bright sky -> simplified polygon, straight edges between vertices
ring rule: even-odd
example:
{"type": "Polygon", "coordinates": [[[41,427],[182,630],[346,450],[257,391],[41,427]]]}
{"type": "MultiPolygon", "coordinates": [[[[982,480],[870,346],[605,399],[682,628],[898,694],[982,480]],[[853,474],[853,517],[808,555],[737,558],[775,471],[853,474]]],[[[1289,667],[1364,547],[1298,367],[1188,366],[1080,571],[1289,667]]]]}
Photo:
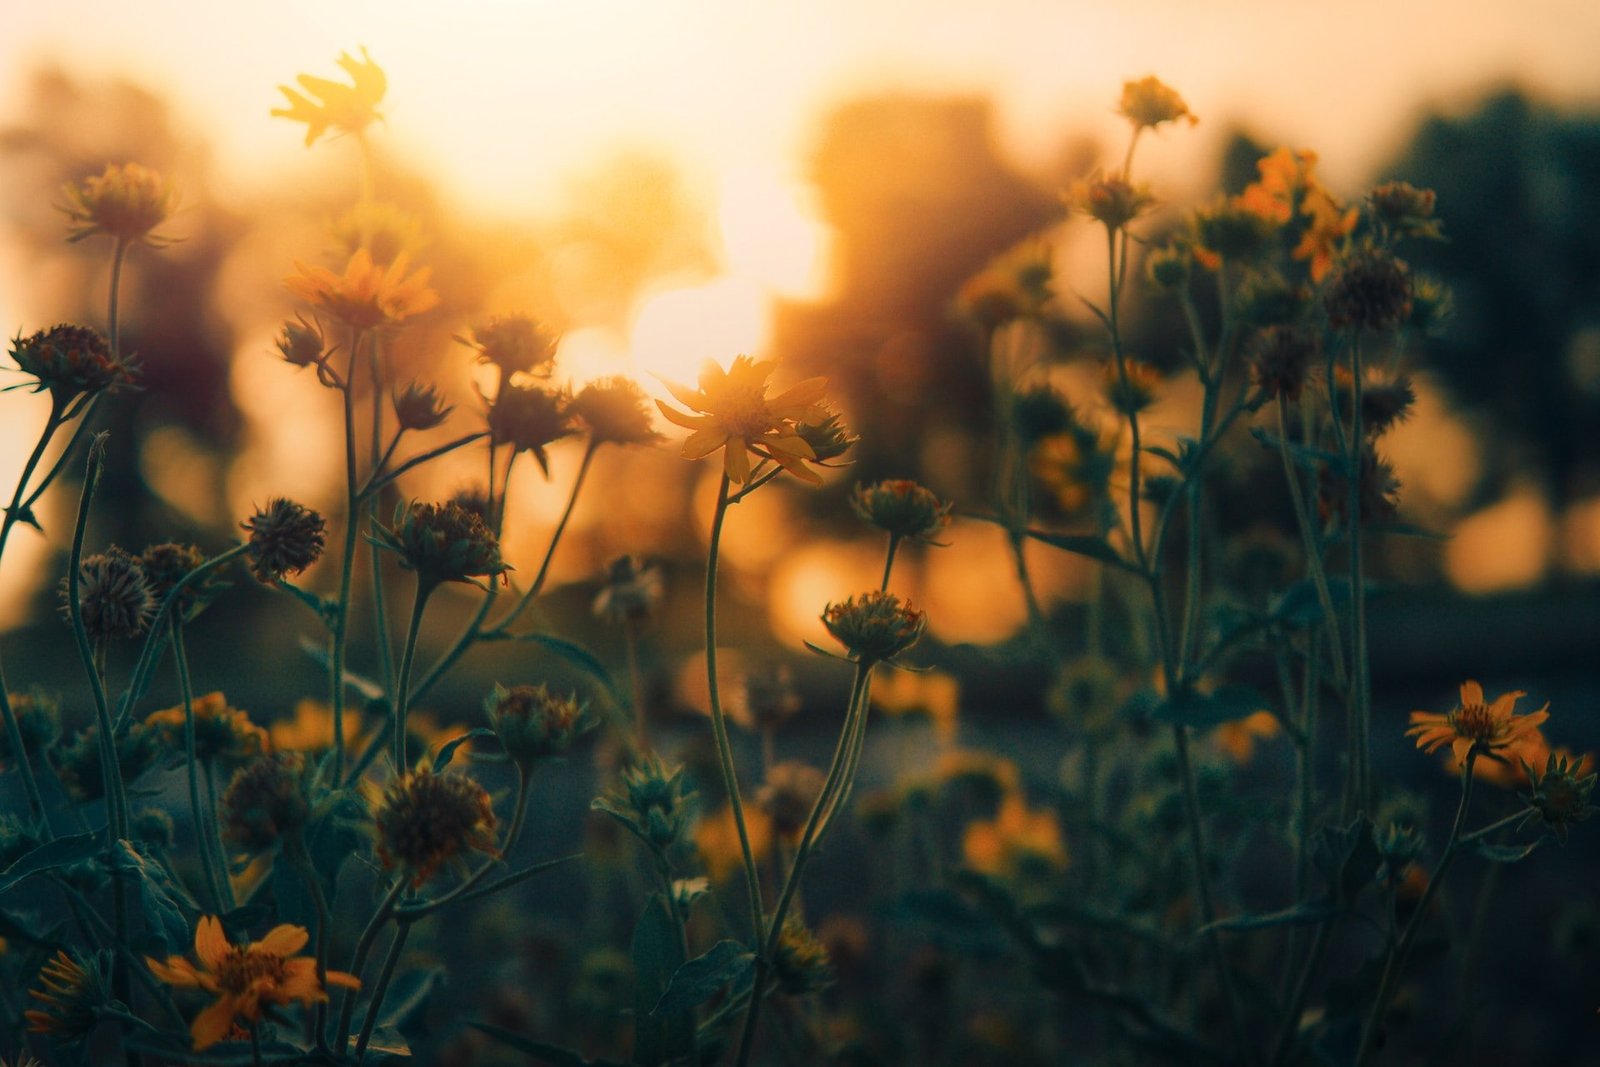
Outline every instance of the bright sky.
{"type": "Polygon", "coordinates": [[[364,44],[390,75],[389,137],[491,213],[536,210],[569,173],[620,141],[643,140],[680,151],[694,169],[793,169],[821,109],[856,92],[887,89],[980,91],[996,97],[1006,144],[1025,164],[1066,132],[1096,123],[1110,133],[1109,109],[1124,78],[1154,73],[1180,89],[1213,132],[1224,117],[1247,114],[1263,136],[1317,146],[1328,178],[1351,181],[1404,135],[1416,100],[1455,103],[1512,76],[1564,102],[1600,104],[1594,45],[1600,38],[1600,5],[1588,0],[1341,0],[810,0],[798,4],[757,0],[275,0],[146,0],[124,5],[97,0],[5,1],[0,6],[0,117],[13,105],[33,63],[54,57],[76,70],[127,74],[174,92],[182,118],[219,142],[222,178],[234,182],[262,181],[299,151],[300,128],[268,118],[279,85],[303,70],[334,77],[336,55],[364,44]]]}

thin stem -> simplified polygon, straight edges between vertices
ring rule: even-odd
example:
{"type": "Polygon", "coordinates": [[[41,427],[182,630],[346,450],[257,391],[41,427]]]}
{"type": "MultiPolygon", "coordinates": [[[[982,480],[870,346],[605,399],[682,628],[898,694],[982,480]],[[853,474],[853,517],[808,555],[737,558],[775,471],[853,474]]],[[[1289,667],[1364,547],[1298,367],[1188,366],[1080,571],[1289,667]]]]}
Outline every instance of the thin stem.
{"type": "Polygon", "coordinates": [[[184,713],[184,740],[186,761],[187,783],[196,843],[209,896],[218,913],[226,910],[212,852],[206,840],[206,824],[200,801],[199,774],[191,677],[180,623],[175,618],[168,623],[174,652],[174,659],[184,713]]]}
{"type": "Polygon", "coordinates": [[[1370,754],[1371,706],[1368,668],[1363,547],[1361,537],[1361,479],[1364,444],[1362,410],[1363,370],[1359,333],[1354,333],[1351,343],[1352,399],[1351,432],[1347,457],[1347,530],[1349,561],[1351,645],[1352,668],[1349,707],[1356,744],[1353,793],[1356,811],[1370,810],[1372,802],[1370,754]]]}
{"type": "Polygon", "coordinates": [[[372,472],[356,494],[359,500],[364,500],[392,483],[404,474],[421,465],[488,436],[486,431],[473,432],[409,458],[387,473],[372,472]]]}
{"type": "MultiPolygon", "coordinates": [[[[315,936],[316,973],[319,987],[326,990],[327,965],[331,927],[330,909],[319,878],[298,830],[285,839],[285,853],[290,862],[301,874],[316,911],[317,925],[315,936]]],[[[317,1004],[314,1025],[315,1042],[319,1048],[326,1049],[327,1004],[325,1000],[317,1004]]]]}
{"type": "Polygon", "coordinates": [[[880,585],[880,591],[886,592],[891,576],[896,554],[901,538],[898,534],[890,533],[883,574],[880,585]]]}
{"type": "Polygon", "coordinates": [[[409,935],[411,923],[405,919],[397,923],[396,931],[384,960],[377,983],[374,989],[364,1021],[356,1042],[355,1055],[358,1065],[363,1059],[384,999],[409,935]]]}
{"type": "Polygon", "coordinates": [[[413,922],[443,908],[456,900],[470,897],[474,888],[488,872],[499,866],[512,851],[524,829],[531,778],[518,764],[518,787],[512,818],[501,846],[499,859],[484,864],[440,898],[419,903],[400,904],[395,910],[396,917],[403,921],[413,922]]]}
{"type": "Polygon", "coordinates": [[[120,354],[120,334],[119,303],[120,283],[123,266],[129,243],[123,238],[117,238],[114,245],[108,295],[108,338],[113,360],[120,354]]]}
{"type": "Polygon", "coordinates": [[[410,695],[410,680],[421,623],[428,598],[436,587],[434,582],[419,576],[412,609],[400,662],[397,695],[393,715],[394,773],[398,776],[403,774],[408,764],[406,757],[407,718],[410,695]]]}
{"type": "MultiPolygon", "coordinates": [[[[407,884],[406,876],[402,875],[397,877],[359,937],[348,972],[359,979],[377,937],[394,912],[395,906],[407,884]]],[[[353,1016],[356,990],[347,988],[342,996],[337,1034],[333,1047],[336,1053],[342,1056],[347,1046],[353,1016]]]]}
{"type": "MultiPolygon", "coordinates": [[[[368,552],[373,613],[374,637],[379,653],[379,670],[385,697],[393,698],[395,681],[393,657],[383,575],[383,561],[381,553],[368,552]]],[[[367,346],[372,398],[370,450],[372,477],[387,463],[403,432],[399,427],[387,451],[382,450],[383,424],[383,404],[387,391],[384,386],[380,354],[381,344],[380,335],[375,335],[367,346]]],[[[374,493],[366,501],[369,528],[378,522],[378,494],[374,493]]]]}
{"type": "Polygon", "coordinates": [[[207,811],[211,814],[206,823],[208,829],[207,839],[219,866],[223,873],[221,884],[224,907],[230,912],[239,905],[227,872],[226,854],[221,839],[220,827],[216,818],[218,802],[215,778],[214,762],[210,759],[203,761],[204,778],[207,795],[207,811]]]}
{"type": "Polygon", "coordinates": [[[1288,450],[1286,398],[1280,396],[1274,406],[1278,441],[1278,449],[1301,537],[1307,568],[1315,589],[1329,643],[1335,682],[1342,687],[1348,685],[1342,640],[1327,578],[1318,537],[1313,525],[1298,471],[1288,450]]]}
{"type": "Polygon", "coordinates": [[[585,449],[570,493],[532,583],[510,612],[487,632],[491,635],[504,634],[533,600],[543,589],[554,554],[572,515],[580,492],[599,446],[597,442],[591,440],[585,449]]]}
{"type": "Polygon", "coordinates": [[[647,719],[646,696],[640,662],[638,626],[631,618],[623,622],[625,655],[628,673],[634,723],[635,745],[641,753],[648,754],[652,752],[647,719]]]}
{"type": "Polygon", "coordinates": [[[354,377],[364,331],[352,326],[349,358],[345,384],[342,390],[346,485],[346,521],[340,563],[340,585],[330,640],[330,694],[332,711],[333,781],[342,780],[346,755],[344,734],[345,690],[344,674],[354,563],[360,517],[354,396],[354,377]]]}

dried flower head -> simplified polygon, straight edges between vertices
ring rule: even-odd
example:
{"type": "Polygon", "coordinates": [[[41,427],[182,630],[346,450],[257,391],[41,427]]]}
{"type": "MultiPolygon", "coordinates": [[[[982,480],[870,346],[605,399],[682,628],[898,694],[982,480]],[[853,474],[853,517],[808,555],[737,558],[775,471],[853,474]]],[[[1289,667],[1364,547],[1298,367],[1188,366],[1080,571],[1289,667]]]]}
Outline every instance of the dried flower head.
{"type": "Polygon", "coordinates": [[[1183,119],[1193,126],[1199,121],[1177,92],[1152,75],[1135,81],[1125,81],[1117,111],[1133,125],[1136,131],[1183,119]]]}
{"type": "Polygon", "coordinates": [[[1162,381],[1160,372],[1153,365],[1129,358],[1119,362],[1114,360],[1105,364],[1102,374],[1103,388],[1112,407],[1122,415],[1132,415],[1145,410],[1156,402],[1162,381]]]}
{"type": "Polygon", "coordinates": [[[570,398],[562,391],[536,385],[525,385],[509,382],[502,385],[488,409],[487,422],[492,442],[497,445],[510,445],[515,452],[530,451],[545,474],[549,473],[547,446],[573,432],[570,415],[570,398]]]}
{"type": "Polygon", "coordinates": [[[310,819],[312,806],[308,792],[311,763],[303,752],[279,751],[255,759],[235,772],[220,800],[219,819],[224,840],[250,853],[261,852],[300,832],[310,819]]]}
{"type": "MultiPolygon", "coordinates": [[[[27,691],[7,694],[12,714],[16,720],[24,749],[27,753],[37,753],[54,744],[60,732],[60,702],[57,696],[36,688],[27,691]]],[[[13,757],[9,730],[0,729],[0,766],[6,765],[13,757]]]]}
{"type": "Polygon", "coordinates": [[[318,560],[325,545],[325,522],[318,513],[286,498],[275,498],[240,526],[249,533],[248,546],[252,572],[258,580],[269,584],[301,572],[318,560]]]}
{"type": "Polygon", "coordinates": [[[952,503],[940,499],[930,490],[913,481],[900,479],[858,486],[851,496],[851,506],[859,517],[893,537],[929,541],[949,523],[952,503]]]}
{"type": "Polygon", "coordinates": [[[1535,768],[1524,764],[1524,769],[1532,785],[1531,793],[1524,794],[1524,799],[1562,843],[1566,844],[1569,824],[1587,820],[1596,810],[1590,801],[1597,779],[1588,756],[1576,760],[1552,753],[1547,759],[1542,774],[1535,768]]]}
{"type": "Polygon", "coordinates": [[[409,273],[409,257],[402,252],[388,266],[377,265],[368,249],[360,248],[349,259],[341,275],[325,268],[296,262],[296,273],[287,277],[283,284],[290,293],[355,330],[397,325],[409,318],[432,309],[440,303],[437,292],[428,286],[431,270],[425,267],[409,273]]]}
{"type": "MultiPolygon", "coordinates": [[[[1400,483],[1391,464],[1381,458],[1370,441],[1362,449],[1358,486],[1359,518],[1362,525],[1393,520],[1398,510],[1400,483]]],[[[1344,472],[1324,463],[1317,467],[1317,498],[1319,514],[1324,523],[1344,522],[1348,514],[1349,482],[1344,472]]]]}
{"type": "MultiPolygon", "coordinates": [[[[1361,409],[1363,435],[1369,438],[1379,437],[1395,425],[1408,419],[1416,400],[1416,392],[1410,377],[1404,374],[1389,374],[1379,371],[1369,371],[1364,376],[1362,386],[1361,409]]],[[[1347,422],[1352,416],[1353,379],[1348,368],[1338,366],[1335,370],[1335,397],[1339,417],[1347,422]]]]}
{"type": "Polygon", "coordinates": [[[585,386],[573,397],[568,410],[584,424],[594,444],[613,443],[623,445],[650,444],[660,440],[661,436],[652,427],[652,417],[645,394],[635,381],[625,377],[618,376],[598,380],[585,386]]]}
{"type": "Polygon", "coordinates": [[[406,872],[413,887],[422,886],[440,867],[471,848],[497,857],[496,820],[489,794],[475,780],[457,773],[435,773],[424,766],[392,780],[385,788],[374,812],[378,854],[385,867],[406,872]]]}
{"type": "Polygon", "coordinates": [[[79,956],[60,950],[40,968],[37,985],[28,990],[36,1005],[24,1012],[28,1032],[46,1034],[62,1042],[79,1042],[88,1037],[98,1024],[101,1008],[111,1002],[110,986],[97,956],[79,956]]]}
{"type": "MultiPolygon", "coordinates": [[[[172,955],[164,962],[146,956],[145,963],[156,978],[174,987],[199,988],[217,996],[217,1000],[198,1014],[191,1024],[193,1047],[197,1052],[225,1040],[238,1021],[254,1028],[274,1009],[296,1002],[306,1006],[328,1002],[328,993],[318,975],[317,961],[311,956],[297,956],[310,939],[305,927],[283,924],[271,929],[260,941],[241,946],[230,943],[217,917],[205,914],[196,925],[195,954],[199,967],[184,956],[172,955]]],[[[326,983],[357,990],[361,982],[353,975],[331,970],[325,972],[326,983]]]]}
{"type": "Polygon", "coordinates": [[[835,979],[833,967],[826,948],[812,933],[800,916],[792,912],[785,920],[771,961],[774,975],[782,992],[791,996],[802,996],[819,992],[831,986],[835,979]]]}
{"type": "Polygon", "coordinates": [[[1208,270],[1216,270],[1223,261],[1249,263],[1258,260],[1274,247],[1278,223],[1234,198],[1197,210],[1191,220],[1193,232],[1192,257],[1208,270]]]}
{"type": "Polygon", "coordinates": [[[423,431],[435,428],[443,423],[453,409],[451,405],[446,404],[436,388],[430,384],[414,381],[392,395],[393,408],[399,428],[408,431],[423,431]]]}
{"type": "Polygon", "coordinates": [[[838,603],[828,603],[821,618],[829,633],[845,647],[852,659],[868,664],[891,660],[914,645],[921,635],[926,623],[925,613],[915,609],[892,593],[874,590],[838,603]]]}
{"type": "Polygon", "coordinates": [[[636,766],[626,769],[613,787],[593,802],[593,808],[614,818],[652,848],[665,850],[683,839],[691,819],[694,792],[687,783],[685,767],[680,766],[667,767],[658,757],[649,756],[636,766]]]}
{"type": "Polygon", "coordinates": [[[1368,203],[1372,218],[1394,237],[1418,237],[1438,240],[1443,238],[1441,222],[1435,217],[1436,195],[1432,189],[1419,189],[1403,181],[1392,181],[1375,186],[1368,195],[1368,203]]]}
{"type": "MultiPolygon", "coordinates": [[[[207,562],[204,553],[194,545],[167,542],[147,547],[138,559],[158,607],[164,603],[167,597],[190,574],[207,562]]],[[[216,579],[213,571],[183,586],[173,607],[176,618],[186,621],[191,619],[225,589],[226,585],[216,579]]]]}
{"type": "Polygon", "coordinates": [[[1097,171],[1086,178],[1075,183],[1066,195],[1068,206],[1095,219],[1111,231],[1119,230],[1150,209],[1155,201],[1147,186],[1133,183],[1121,175],[1107,176],[1097,171]]]}
{"type": "Polygon", "coordinates": [[[34,392],[49,390],[56,407],[63,409],[79,396],[91,396],[132,385],[137,377],[136,367],[128,358],[113,354],[107,341],[99,332],[89,327],[67,324],[61,324],[24,338],[19,334],[12,342],[11,355],[22,372],[34,377],[34,392]]]}
{"type": "Polygon", "coordinates": [[[596,615],[614,624],[641,624],[654,614],[664,594],[664,587],[660,568],[633,555],[624,555],[612,561],[607,567],[604,582],[593,604],[593,610],[596,615]]]}
{"type": "Polygon", "coordinates": [[[518,372],[547,378],[551,372],[560,337],[531,316],[517,314],[493,318],[473,328],[468,336],[455,336],[457,341],[475,350],[480,361],[498,367],[504,377],[518,372]]]}
{"type": "Polygon", "coordinates": [[[403,568],[416,572],[419,583],[430,586],[443,582],[465,582],[498,575],[508,569],[501,558],[498,540],[480,515],[455,503],[432,504],[413,502],[398,505],[391,527],[375,526],[375,543],[399,554],[403,568]]]}
{"type": "Polygon", "coordinates": [[[322,365],[327,358],[328,354],[325,340],[317,327],[298,316],[294,322],[284,322],[276,342],[277,350],[286,363],[298,367],[322,365]]]}
{"type": "Polygon", "coordinates": [[[563,697],[551,692],[545,684],[505,687],[497,685],[485,703],[486,716],[505,752],[515,763],[527,770],[537,762],[564,754],[574,739],[590,725],[585,704],[573,694],[563,697]]]}
{"type": "Polygon", "coordinates": [[[1298,400],[1312,368],[1322,358],[1318,335],[1306,330],[1286,325],[1268,327],[1259,331],[1249,344],[1247,358],[1253,382],[1265,396],[1292,402],[1298,400]]]}
{"type": "Polygon", "coordinates": [[[827,379],[818,377],[805,380],[774,397],[767,397],[767,380],[776,366],[771,362],[757,362],[741,354],[726,371],[708,360],[699,378],[697,391],[667,383],[674,397],[694,413],[686,414],[658,401],[658,407],[669,421],[693,431],[684,443],[682,456],[693,461],[723,449],[725,473],[732,483],[743,484],[751,478],[750,456],[773,461],[804,481],[821,485],[821,478],[804,464],[819,458],[814,448],[799,432],[800,423],[827,418],[822,405],[827,379]]]}
{"type": "Polygon", "coordinates": [[[766,780],[756,795],[756,804],[769,816],[773,830],[792,843],[797,841],[813,809],[821,797],[826,777],[818,768],[798,761],[784,761],[774,765],[767,771],[766,780]]]}
{"type": "Polygon", "coordinates": [[[352,80],[348,85],[308,74],[298,75],[297,79],[304,93],[285,86],[279,86],[290,106],[271,110],[271,116],[307,123],[306,143],[308,148],[330,129],[343,133],[359,135],[373,122],[383,118],[377,109],[386,92],[387,82],[383,69],[371,61],[366,49],[362,46],[360,61],[343,51],[336,62],[352,80]]]}
{"type": "MultiPolygon", "coordinates": [[[[223,693],[218,691],[195,698],[192,702],[196,756],[204,763],[214,762],[230,770],[264,753],[270,746],[267,732],[252,721],[247,712],[229,705],[223,693]]],[[[146,728],[152,730],[161,744],[170,751],[182,752],[186,748],[187,712],[182,704],[151,713],[144,721],[146,728]]]]}
{"type": "Polygon", "coordinates": [[[1144,267],[1146,278],[1156,289],[1169,292],[1181,290],[1187,285],[1191,276],[1194,254],[1185,241],[1174,241],[1153,250],[1146,256],[1144,267]]]}
{"type": "Polygon", "coordinates": [[[1411,313],[1412,287],[1408,265],[1383,249],[1368,246],[1359,250],[1344,260],[1331,277],[1324,299],[1329,321],[1335,326],[1370,331],[1381,331],[1391,329],[1405,322],[1411,313]]]}
{"type": "Polygon", "coordinates": [[[124,244],[143,243],[158,247],[170,243],[170,239],[154,235],[152,231],[170,216],[176,197],[173,187],[153,170],[136,163],[108,164],[101,173],[67,186],[65,190],[69,202],[63,209],[70,219],[69,240],[74,242],[94,235],[105,234],[124,244]]]}
{"type": "Polygon", "coordinates": [[[1476,681],[1468,680],[1460,686],[1460,703],[1445,715],[1414,710],[1410,716],[1411,727],[1406,731],[1407,736],[1415,736],[1417,747],[1430,754],[1446,744],[1450,745],[1459,764],[1464,764],[1469,753],[1492,754],[1512,746],[1528,731],[1535,729],[1548,718],[1548,705],[1528,715],[1515,715],[1514,709],[1518,699],[1526,694],[1521,691],[1510,691],[1487,703],[1483,689],[1476,681]]]}
{"type": "MultiPolygon", "coordinates": [[[[84,627],[90,639],[95,641],[136,637],[147,628],[158,606],[138,558],[113,545],[107,552],[86,557],[80,560],[78,602],[84,627]]],[[[71,620],[70,583],[63,578],[60,588],[63,618],[71,620]]]]}

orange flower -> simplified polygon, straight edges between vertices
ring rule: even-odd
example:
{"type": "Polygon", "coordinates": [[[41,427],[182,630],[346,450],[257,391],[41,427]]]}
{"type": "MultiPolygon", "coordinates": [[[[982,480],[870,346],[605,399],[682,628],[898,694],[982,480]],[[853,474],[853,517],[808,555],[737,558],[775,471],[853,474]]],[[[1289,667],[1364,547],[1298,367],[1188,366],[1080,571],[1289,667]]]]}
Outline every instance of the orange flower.
{"type": "MultiPolygon", "coordinates": [[[[714,813],[703,817],[694,831],[695,844],[706,872],[714,883],[722,883],[743,867],[743,851],[731,807],[724,804],[714,813]]],[[[746,801],[744,807],[745,822],[752,854],[756,856],[764,855],[771,846],[772,832],[771,820],[762,809],[746,801]]]]}
{"type": "MultiPolygon", "coordinates": [[[[297,1001],[304,1005],[327,1002],[329,996],[317,976],[315,958],[294,956],[308,943],[309,935],[304,927],[285,924],[275,927],[260,941],[240,947],[229,942],[217,917],[203,916],[196,927],[195,952],[199,967],[183,956],[171,955],[165,963],[146,957],[146,964],[154,976],[172,986],[201,988],[218,996],[217,1001],[202,1011],[191,1024],[193,1047],[198,1052],[223,1040],[237,1020],[254,1028],[271,1008],[297,1001]]],[[[325,976],[330,984],[359,989],[359,979],[344,972],[328,971],[325,976]]]]}
{"type": "Polygon", "coordinates": [[[1359,210],[1355,208],[1344,209],[1329,195],[1318,188],[1307,192],[1301,211],[1312,220],[1291,255],[1296,260],[1309,260],[1309,273],[1314,282],[1321,281],[1332,266],[1337,244],[1353,231],[1359,218],[1359,210]]]}
{"type": "Polygon", "coordinates": [[[1216,728],[1212,739],[1235,763],[1241,765],[1248,764],[1253,757],[1256,741],[1275,736],[1280,730],[1280,724],[1276,716],[1267,711],[1258,711],[1240,720],[1223,723],[1216,728]]]}
{"type": "Polygon", "coordinates": [[[1152,75],[1142,79],[1125,81],[1117,112],[1128,119],[1137,130],[1147,127],[1153,128],[1180,119],[1186,119],[1192,127],[1198,120],[1178,93],[1152,75]]]}
{"type": "Polygon", "coordinates": [[[745,483],[751,474],[750,455],[774,461],[804,481],[821,485],[821,478],[805,466],[805,460],[816,460],[816,452],[799,433],[799,423],[826,417],[821,405],[827,384],[824,377],[806,379],[773,398],[766,396],[766,381],[776,366],[770,361],[757,362],[744,355],[736,357],[728,371],[708,360],[699,378],[699,392],[666,383],[675,398],[697,414],[684,414],[658,401],[658,406],[668,420],[693,432],[684,443],[682,456],[695,461],[723,448],[726,475],[733,483],[745,483]]]}
{"type": "Polygon", "coordinates": [[[362,247],[352,255],[342,276],[324,268],[295,263],[298,273],[285,279],[284,286],[295,296],[325,311],[353,328],[362,329],[396,323],[434,308],[439,302],[438,294],[428,286],[431,269],[422,268],[407,276],[408,257],[401,252],[387,269],[376,266],[368,249],[362,247]]]}
{"type": "MultiPolygon", "coordinates": [[[[331,746],[333,735],[331,706],[326,703],[312,699],[302,699],[296,704],[292,718],[273,721],[268,727],[271,751],[324,752],[331,746]]],[[[346,747],[354,747],[363,735],[363,724],[359,714],[351,713],[343,716],[343,729],[346,747]]]]}
{"type": "Polygon", "coordinates": [[[1430,754],[1447,744],[1451,746],[1458,764],[1464,763],[1469,752],[1474,750],[1494,756],[1497,750],[1508,750],[1525,742],[1528,732],[1534,730],[1548,718],[1548,705],[1530,714],[1519,716],[1512,713],[1517,700],[1526,694],[1521,691],[1510,691],[1487,703],[1480,683],[1469,680],[1460,685],[1460,705],[1444,715],[1413,710],[1410,716],[1411,726],[1406,733],[1417,738],[1417,747],[1430,754]]]}
{"type": "Polygon", "coordinates": [[[1336,244],[1354,230],[1359,216],[1358,208],[1345,209],[1320,184],[1314,173],[1318,157],[1310,150],[1295,151],[1282,146],[1256,163],[1260,177],[1237,198],[1240,206],[1262,218],[1281,226],[1289,223],[1298,214],[1310,221],[1292,255],[1295,260],[1308,260],[1312,281],[1320,281],[1331,267],[1336,244]]]}
{"type": "Polygon", "coordinates": [[[271,115],[307,123],[306,145],[310,146],[331,127],[342,132],[359,134],[373,121],[382,117],[376,109],[386,93],[387,82],[383,71],[370,57],[363,46],[361,61],[342,52],[336,62],[350,76],[352,84],[346,85],[309,74],[302,74],[296,79],[310,97],[286,86],[279,86],[291,106],[272,110],[271,115]]]}
{"type": "Polygon", "coordinates": [[[1047,810],[1030,811],[1020,793],[1011,793],[1003,799],[993,821],[975,821],[967,827],[963,840],[963,856],[969,867],[986,874],[1009,876],[1046,867],[1058,870],[1066,865],[1067,856],[1059,824],[1054,814],[1047,810]]]}

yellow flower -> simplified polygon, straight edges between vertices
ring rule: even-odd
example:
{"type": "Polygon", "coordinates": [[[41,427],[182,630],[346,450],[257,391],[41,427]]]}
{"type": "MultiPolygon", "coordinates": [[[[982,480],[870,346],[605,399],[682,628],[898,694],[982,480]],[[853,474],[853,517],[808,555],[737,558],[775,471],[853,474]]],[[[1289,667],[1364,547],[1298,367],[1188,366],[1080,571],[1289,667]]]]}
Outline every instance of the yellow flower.
{"type": "Polygon", "coordinates": [[[1287,225],[1297,214],[1310,221],[1292,255],[1295,260],[1308,260],[1312,281],[1321,281],[1332,265],[1336,244],[1353,231],[1359,218],[1359,209],[1345,209],[1321,186],[1314,172],[1318,157],[1310,150],[1293,151],[1280,147],[1257,162],[1259,179],[1246,188],[1238,199],[1239,205],[1261,218],[1279,225],[1287,225]]]}
{"type": "MultiPolygon", "coordinates": [[[[218,691],[195,698],[192,702],[197,757],[203,761],[217,760],[228,766],[236,766],[269,750],[270,745],[268,732],[252,722],[247,712],[230,706],[222,692],[218,691]]],[[[182,704],[152,713],[145,720],[146,727],[153,729],[163,745],[178,750],[184,747],[186,714],[182,704]]]]}
{"type": "Polygon", "coordinates": [[[1096,172],[1074,184],[1065,197],[1069,206],[1096,219],[1112,231],[1122,228],[1149,209],[1156,201],[1145,184],[1134,184],[1121,175],[1106,176],[1096,172]]]}
{"type": "Polygon", "coordinates": [[[1020,793],[1011,793],[1002,800],[995,819],[975,821],[968,826],[964,835],[962,848],[965,864],[982,873],[999,876],[1008,876],[1066,867],[1067,857],[1059,823],[1054,813],[1047,810],[1030,810],[1020,793]]]}
{"type": "Polygon", "coordinates": [[[427,285],[432,270],[424,267],[407,276],[408,258],[403,252],[386,268],[376,266],[368,249],[360,248],[351,257],[342,276],[324,268],[295,263],[298,273],[285,279],[284,286],[295,296],[325,311],[353,328],[362,329],[396,323],[434,308],[440,302],[437,293],[427,285]]]}
{"type": "Polygon", "coordinates": [[[766,382],[776,365],[769,361],[756,362],[744,355],[736,357],[728,371],[709,360],[699,378],[699,392],[668,383],[674,398],[697,414],[682,413],[658,401],[658,406],[668,420],[693,432],[684,443],[682,455],[686,459],[700,459],[724,448],[724,467],[729,480],[740,485],[748,480],[751,472],[750,455],[774,461],[804,481],[821,485],[821,478],[805,466],[805,460],[816,460],[815,450],[798,432],[799,423],[824,417],[821,408],[827,380],[819,376],[802,381],[777,396],[768,398],[766,382]]]}
{"type": "MultiPolygon", "coordinates": [[[[331,747],[333,734],[331,705],[312,699],[303,699],[296,704],[292,718],[273,721],[268,727],[271,750],[321,753],[331,747]]],[[[344,741],[347,747],[354,747],[363,733],[363,724],[359,715],[353,713],[343,716],[344,741]]]]}
{"type": "Polygon", "coordinates": [[[91,1033],[99,1021],[98,1010],[106,1001],[109,993],[100,970],[91,957],[88,967],[62,949],[46,962],[39,969],[38,987],[29,990],[29,994],[38,1004],[24,1012],[27,1031],[54,1035],[57,1039],[66,1041],[81,1040],[91,1033]]]}
{"type": "Polygon", "coordinates": [[[1413,710],[1410,716],[1411,727],[1406,733],[1417,738],[1417,747],[1430,754],[1449,743],[1459,765],[1463,763],[1471,750],[1497,757],[1497,750],[1508,750],[1524,741],[1529,731],[1534,730],[1548,718],[1548,705],[1530,714],[1519,716],[1513,713],[1517,700],[1526,694],[1521,691],[1510,691],[1487,703],[1480,683],[1469,680],[1460,686],[1460,704],[1444,715],[1413,710]]]}
{"type": "MultiPolygon", "coordinates": [[[[694,831],[695,844],[706,871],[713,883],[722,883],[743,867],[743,851],[731,807],[723,804],[715,813],[703,817],[694,831]]],[[[771,848],[772,832],[771,820],[762,809],[746,801],[744,808],[745,823],[752,854],[760,858],[771,848]]]]}
{"type": "Polygon", "coordinates": [[[74,242],[98,234],[106,234],[123,243],[145,243],[156,247],[170,243],[170,239],[153,235],[151,231],[169,217],[175,198],[174,190],[156,172],[137,163],[107,165],[101,173],[65,189],[69,204],[64,208],[71,222],[68,240],[74,242]]]}
{"type": "Polygon", "coordinates": [[[350,77],[353,84],[347,85],[303,73],[296,79],[310,97],[286,86],[279,87],[289,101],[289,108],[273,109],[270,115],[307,123],[306,145],[310,146],[330,128],[347,133],[359,134],[373,121],[383,118],[376,109],[386,93],[386,76],[380,67],[371,61],[366,49],[362,47],[362,58],[359,62],[347,53],[341,53],[337,61],[350,77]]]}
{"type": "Polygon", "coordinates": [[[1213,733],[1213,740],[1234,763],[1241,765],[1248,764],[1252,759],[1257,739],[1274,737],[1280,730],[1280,724],[1276,716],[1267,711],[1257,711],[1242,719],[1220,724],[1213,733]]]}
{"type": "MultiPolygon", "coordinates": [[[[329,996],[318,978],[315,958],[295,956],[308,943],[306,928],[287,924],[275,927],[261,941],[239,947],[229,942],[217,917],[202,916],[196,928],[195,953],[199,967],[183,956],[171,955],[165,963],[146,957],[146,963],[154,977],[173,986],[201,988],[218,996],[217,1001],[202,1011],[190,1024],[194,1050],[200,1051],[223,1040],[237,1020],[255,1027],[270,1009],[297,1001],[304,1005],[327,1002],[329,996]]],[[[355,989],[361,984],[355,976],[337,971],[326,971],[327,983],[355,989]]]]}
{"type": "Polygon", "coordinates": [[[1148,127],[1152,128],[1179,119],[1186,119],[1192,127],[1199,121],[1178,93],[1152,75],[1139,80],[1125,82],[1117,111],[1132,123],[1136,130],[1148,127]]]}

